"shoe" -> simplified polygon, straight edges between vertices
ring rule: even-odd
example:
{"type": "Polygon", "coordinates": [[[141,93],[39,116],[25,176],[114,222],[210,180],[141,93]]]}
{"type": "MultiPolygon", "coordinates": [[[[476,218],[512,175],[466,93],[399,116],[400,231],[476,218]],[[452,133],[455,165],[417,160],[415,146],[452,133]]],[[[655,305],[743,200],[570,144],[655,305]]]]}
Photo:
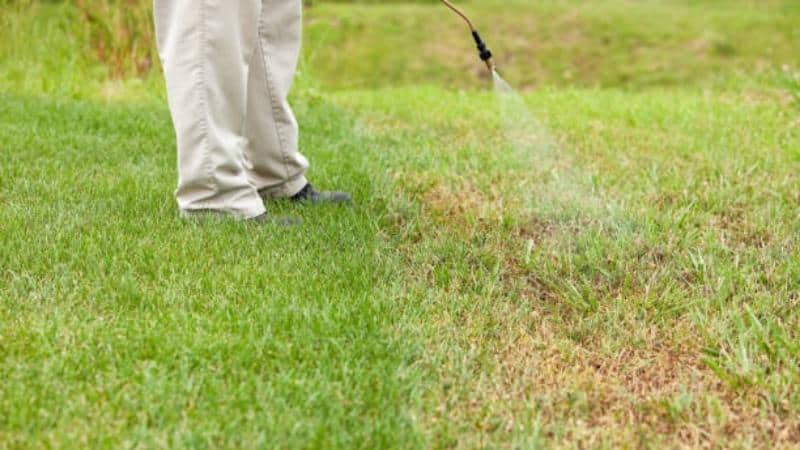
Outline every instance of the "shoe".
{"type": "Polygon", "coordinates": [[[302,220],[297,217],[280,216],[276,217],[265,213],[246,220],[247,223],[257,225],[274,225],[282,227],[287,227],[296,226],[302,224],[302,220]]]}
{"type": "Polygon", "coordinates": [[[321,204],[325,203],[332,204],[348,204],[352,202],[352,199],[350,195],[344,192],[328,191],[319,192],[309,183],[299,192],[290,198],[291,201],[299,203],[321,204]]]}

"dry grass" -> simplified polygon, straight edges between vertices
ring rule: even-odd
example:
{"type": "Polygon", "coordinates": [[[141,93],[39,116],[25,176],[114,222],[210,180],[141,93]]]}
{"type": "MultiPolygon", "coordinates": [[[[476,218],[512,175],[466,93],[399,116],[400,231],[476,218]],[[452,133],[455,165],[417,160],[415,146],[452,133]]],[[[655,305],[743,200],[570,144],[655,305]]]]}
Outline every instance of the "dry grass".
{"type": "MultiPolygon", "coordinates": [[[[521,321],[519,312],[501,311],[489,320],[495,329],[503,330],[493,339],[475,330],[486,326],[487,317],[438,317],[441,334],[430,344],[433,349],[440,346],[439,339],[452,339],[452,330],[464,330],[463,345],[484,356],[464,377],[445,383],[445,390],[432,394],[443,401],[430,419],[434,424],[443,422],[475,424],[453,447],[465,448],[490,436],[494,439],[510,438],[513,432],[534,434],[553,448],[638,448],[655,446],[671,448],[728,448],[743,445],[759,448],[792,448],[800,444],[800,419],[789,414],[766,409],[760,389],[737,390],[720,380],[704,363],[690,322],[678,321],[666,327],[653,327],[635,332],[639,339],[633,346],[618,346],[602,335],[578,345],[564,332],[564,323],[534,305],[521,321]],[[450,384],[459,384],[457,391],[450,384]]],[[[428,361],[442,380],[452,380],[453,374],[465,369],[463,361],[428,361]]]]}

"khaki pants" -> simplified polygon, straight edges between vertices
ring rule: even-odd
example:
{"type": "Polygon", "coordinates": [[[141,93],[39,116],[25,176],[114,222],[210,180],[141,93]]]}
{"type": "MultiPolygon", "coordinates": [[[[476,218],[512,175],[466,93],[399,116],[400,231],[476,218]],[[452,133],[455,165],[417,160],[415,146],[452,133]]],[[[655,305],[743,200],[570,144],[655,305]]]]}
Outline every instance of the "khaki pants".
{"type": "Polygon", "coordinates": [[[297,65],[301,42],[302,0],[154,0],[154,7],[158,46],[165,73],[169,104],[177,136],[179,180],[176,195],[181,212],[217,211],[243,218],[255,217],[266,211],[258,191],[272,197],[289,197],[300,191],[306,183],[307,160],[298,151],[298,126],[287,99],[297,65]]]}

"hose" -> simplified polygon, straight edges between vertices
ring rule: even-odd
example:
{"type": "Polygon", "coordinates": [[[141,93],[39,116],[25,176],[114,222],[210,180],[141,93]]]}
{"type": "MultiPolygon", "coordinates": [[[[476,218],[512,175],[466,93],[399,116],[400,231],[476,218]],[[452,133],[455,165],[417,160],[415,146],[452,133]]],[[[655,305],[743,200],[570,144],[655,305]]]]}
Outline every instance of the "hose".
{"type": "Polygon", "coordinates": [[[477,31],[468,17],[468,16],[459,9],[448,0],[440,0],[443,4],[452,10],[458,15],[466,22],[469,27],[471,32],[477,31]]]}

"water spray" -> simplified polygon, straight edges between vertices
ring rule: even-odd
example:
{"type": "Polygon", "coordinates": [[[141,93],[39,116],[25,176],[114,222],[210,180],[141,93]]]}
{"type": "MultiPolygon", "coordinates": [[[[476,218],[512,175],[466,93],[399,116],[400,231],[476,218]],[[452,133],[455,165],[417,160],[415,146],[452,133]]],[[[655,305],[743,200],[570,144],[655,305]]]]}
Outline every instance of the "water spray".
{"type": "Polygon", "coordinates": [[[570,157],[562,152],[557,139],[552,136],[546,125],[531,112],[524,98],[507,83],[496,70],[492,53],[467,15],[458,8],[449,0],[439,0],[464,20],[468,26],[477,46],[480,58],[490,71],[498,101],[500,121],[505,140],[502,144],[505,158],[516,162],[526,175],[517,185],[516,196],[527,200],[522,205],[538,215],[548,214],[554,217],[566,215],[575,216],[584,214],[588,217],[606,217],[608,213],[617,214],[613,204],[607,202],[595,192],[593,177],[579,168],[570,157]],[[531,185],[536,187],[535,195],[531,195],[531,185]]]}
{"type": "Polygon", "coordinates": [[[452,10],[464,20],[467,24],[478,48],[480,58],[486,65],[490,72],[495,72],[495,66],[492,57],[492,53],[482,39],[479,33],[467,15],[454,5],[448,0],[440,0],[443,4],[452,10]]]}

